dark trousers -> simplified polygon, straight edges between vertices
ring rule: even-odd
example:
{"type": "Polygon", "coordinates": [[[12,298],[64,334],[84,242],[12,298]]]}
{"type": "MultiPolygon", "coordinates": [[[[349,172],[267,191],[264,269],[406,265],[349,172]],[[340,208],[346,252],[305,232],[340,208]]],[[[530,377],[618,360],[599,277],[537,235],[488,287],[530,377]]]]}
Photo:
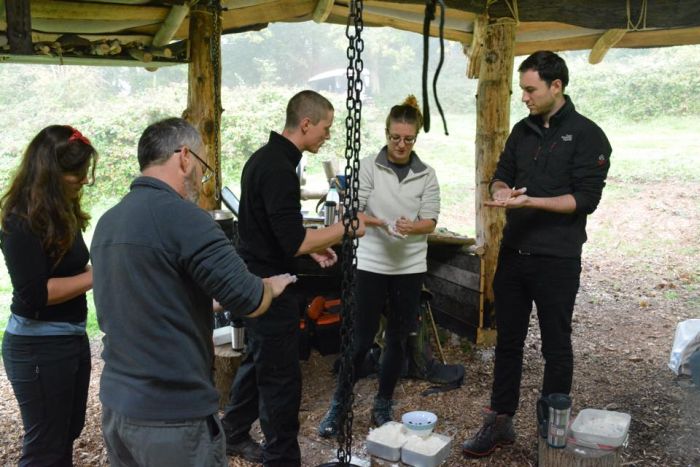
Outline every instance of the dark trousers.
{"type": "Polygon", "coordinates": [[[218,415],[214,414],[203,418],[166,421],[136,419],[124,416],[103,405],[102,414],[102,431],[111,467],[225,467],[229,465],[225,453],[225,441],[218,415]]]}
{"type": "Polygon", "coordinates": [[[299,427],[298,416],[301,398],[301,371],[299,361],[299,300],[294,294],[285,293],[273,301],[271,308],[260,318],[246,321],[247,354],[236,374],[230,393],[230,398],[222,420],[228,442],[236,442],[247,438],[252,424],[258,417],[265,437],[263,456],[265,466],[300,466],[300,450],[297,438],[299,427]]]}
{"type": "MultiPolygon", "coordinates": [[[[357,307],[353,330],[353,364],[355,369],[353,383],[357,380],[356,375],[373,343],[379,327],[380,317],[388,302],[385,346],[382,352],[379,379],[378,397],[390,400],[400,376],[405,354],[407,338],[410,332],[416,329],[417,318],[424,273],[393,275],[380,274],[359,270],[356,274],[356,301],[357,307]]],[[[342,398],[343,384],[339,380],[335,396],[337,401],[342,398]]]]}
{"type": "Polygon", "coordinates": [[[18,336],[6,332],[3,339],[2,352],[4,366],[20,408],[24,429],[23,448],[19,466],[72,466],[73,441],[79,437],[84,425],[87,398],[91,368],[91,357],[88,336],[18,336]]]}
{"type": "Polygon", "coordinates": [[[573,372],[573,355],[571,341],[571,320],[580,278],[581,266],[580,257],[564,258],[520,254],[514,250],[505,247],[500,250],[494,285],[497,331],[494,377],[491,400],[491,409],[500,413],[514,413],[518,407],[522,369],[523,352],[533,301],[536,305],[542,341],[542,354],[545,360],[542,394],[559,393],[569,394],[571,388],[573,372]]]}

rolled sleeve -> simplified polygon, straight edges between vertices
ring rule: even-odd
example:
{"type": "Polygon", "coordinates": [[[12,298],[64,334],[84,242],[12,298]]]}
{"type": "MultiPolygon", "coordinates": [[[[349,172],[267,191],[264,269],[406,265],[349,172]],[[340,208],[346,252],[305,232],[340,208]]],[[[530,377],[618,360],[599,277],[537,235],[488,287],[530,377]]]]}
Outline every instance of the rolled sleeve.
{"type": "Polygon", "coordinates": [[[572,172],[573,190],[572,194],[576,201],[576,213],[592,214],[599,204],[609,168],[612,149],[604,133],[599,127],[592,125],[590,129],[579,138],[579,146],[576,153],[572,172]]]}

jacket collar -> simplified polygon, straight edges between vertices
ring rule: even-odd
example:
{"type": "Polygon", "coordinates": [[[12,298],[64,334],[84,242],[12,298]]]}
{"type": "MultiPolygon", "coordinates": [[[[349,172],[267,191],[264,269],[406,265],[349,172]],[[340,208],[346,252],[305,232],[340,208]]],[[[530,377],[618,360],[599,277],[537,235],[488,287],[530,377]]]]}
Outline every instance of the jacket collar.
{"type": "MultiPolygon", "coordinates": [[[[409,165],[411,171],[416,174],[422,172],[428,168],[420,159],[416,153],[412,151],[410,156],[410,160],[409,165]]],[[[381,166],[386,168],[391,169],[390,163],[388,160],[388,152],[386,144],[380,151],[375,159],[375,163],[381,166]]]]}
{"type": "Polygon", "coordinates": [[[140,176],[133,180],[130,186],[130,190],[143,187],[152,188],[171,192],[173,194],[181,198],[183,197],[174,189],[169,185],[163,181],[159,179],[153,177],[147,176],[140,176]]]}
{"type": "MultiPolygon", "coordinates": [[[[575,110],[575,106],[568,95],[564,95],[565,103],[555,114],[550,117],[549,122],[549,127],[554,128],[560,125],[562,121],[575,110]]],[[[534,115],[536,116],[529,115],[526,119],[526,121],[530,127],[541,133],[543,126],[543,120],[541,115],[534,115]]]]}
{"type": "Polygon", "coordinates": [[[301,151],[288,139],[277,132],[271,131],[268,144],[279,147],[282,151],[286,159],[295,167],[298,165],[302,157],[301,151]]]}

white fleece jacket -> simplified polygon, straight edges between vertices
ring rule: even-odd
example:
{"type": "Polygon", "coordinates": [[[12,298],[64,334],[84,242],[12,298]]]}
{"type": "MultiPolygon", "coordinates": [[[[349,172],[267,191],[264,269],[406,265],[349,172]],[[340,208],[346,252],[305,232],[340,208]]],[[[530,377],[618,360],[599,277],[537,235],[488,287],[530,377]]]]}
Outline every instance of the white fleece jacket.
{"type": "MultiPolygon", "coordinates": [[[[360,161],[359,186],[359,209],[367,214],[380,218],[392,223],[402,216],[412,220],[433,219],[437,222],[440,210],[440,199],[439,186],[434,169],[421,161],[416,154],[412,152],[409,173],[401,183],[388,163],[386,146],[377,155],[365,158],[360,161]]],[[[410,235],[403,239],[390,235],[385,228],[368,227],[364,237],[359,239],[359,245],[357,251],[358,269],[371,272],[390,275],[419,273],[427,271],[427,235],[410,235]]]]}

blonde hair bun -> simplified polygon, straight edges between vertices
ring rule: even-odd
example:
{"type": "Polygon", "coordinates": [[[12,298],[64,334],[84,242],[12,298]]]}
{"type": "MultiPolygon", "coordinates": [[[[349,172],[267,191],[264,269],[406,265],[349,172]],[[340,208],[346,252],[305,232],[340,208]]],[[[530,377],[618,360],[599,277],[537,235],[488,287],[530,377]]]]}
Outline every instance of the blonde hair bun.
{"type": "Polygon", "coordinates": [[[406,105],[414,108],[420,112],[420,108],[417,99],[414,94],[409,94],[405,99],[402,105],[406,105]]]}

